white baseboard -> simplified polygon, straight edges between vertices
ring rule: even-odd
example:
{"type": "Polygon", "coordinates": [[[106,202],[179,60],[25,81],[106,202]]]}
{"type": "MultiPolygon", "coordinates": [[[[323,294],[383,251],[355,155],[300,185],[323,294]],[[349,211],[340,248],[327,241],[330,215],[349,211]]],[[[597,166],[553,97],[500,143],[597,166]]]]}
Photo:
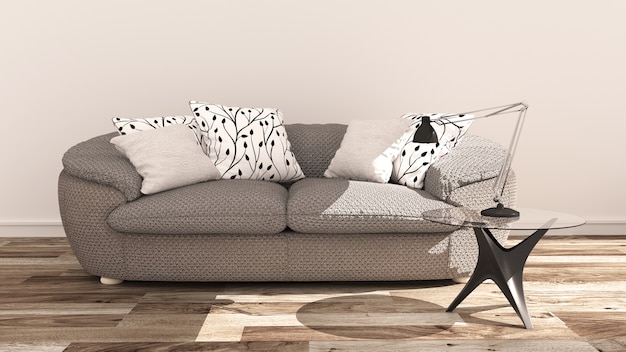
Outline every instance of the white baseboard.
{"type": "Polygon", "coordinates": [[[60,220],[54,220],[50,221],[18,221],[20,222],[12,221],[13,222],[5,221],[0,221],[0,238],[7,237],[65,237],[64,229],[60,220]]]}
{"type": "Polygon", "coordinates": [[[571,228],[570,229],[554,230],[549,231],[548,234],[561,235],[626,235],[626,220],[589,219],[585,224],[579,227],[571,228]]]}
{"type": "MultiPolygon", "coordinates": [[[[65,233],[62,224],[60,220],[56,221],[28,221],[16,222],[0,221],[0,238],[7,237],[65,237],[65,233]]],[[[585,225],[579,227],[567,229],[549,231],[546,235],[626,235],[626,220],[604,219],[593,219],[588,221],[585,225]]]]}

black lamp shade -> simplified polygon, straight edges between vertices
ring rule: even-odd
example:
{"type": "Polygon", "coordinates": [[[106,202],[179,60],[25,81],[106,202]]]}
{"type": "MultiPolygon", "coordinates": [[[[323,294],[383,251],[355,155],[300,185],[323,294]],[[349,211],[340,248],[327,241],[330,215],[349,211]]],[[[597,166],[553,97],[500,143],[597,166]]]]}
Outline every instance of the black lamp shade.
{"type": "Polygon", "coordinates": [[[413,138],[413,142],[418,143],[438,143],[438,137],[436,132],[431,125],[430,117],[426,116],[422,116],[420,125],[416,131],[413,138]]]}

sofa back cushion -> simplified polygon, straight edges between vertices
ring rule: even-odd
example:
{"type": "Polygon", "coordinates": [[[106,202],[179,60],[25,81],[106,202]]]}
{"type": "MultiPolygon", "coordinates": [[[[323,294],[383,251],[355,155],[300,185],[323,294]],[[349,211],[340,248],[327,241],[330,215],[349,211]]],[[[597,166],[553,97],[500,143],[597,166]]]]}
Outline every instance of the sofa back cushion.
{"type": "Polygon", "coordinates": [[[307,178],[322,178],[336,152],[339,148],[347,128],[346,124],[289,124],[285,126],[291,145],[291,149],[299,163],[302,170],[307,178]]]}

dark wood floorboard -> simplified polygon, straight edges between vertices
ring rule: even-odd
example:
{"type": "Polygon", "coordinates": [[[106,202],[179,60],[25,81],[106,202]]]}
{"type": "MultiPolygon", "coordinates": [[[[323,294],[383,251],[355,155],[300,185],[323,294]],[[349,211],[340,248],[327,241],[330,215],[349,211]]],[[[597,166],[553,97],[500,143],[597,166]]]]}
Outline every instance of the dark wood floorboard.
{"type": "MultiPolygon", "coordinates": [[[[439,350],[486,351],[626,351],[626,236],[545,236],[528,259],[524,277],[527,302],[535,327],[531,330],[524,329],[519,319],[497,287],[491,283],[482,284],[451,314],[444,310],[463,286],[448,280],[427,282],[291,283],[185,283],[129,282],[113,286],[101,285],[98,279],[84,272],[76,260],[65,238],[0,238],[0,351],[354,351],[435,351],[439,350]]],[[[522,238],[512,237],[507,245],[518,243],[522,238]]]]}

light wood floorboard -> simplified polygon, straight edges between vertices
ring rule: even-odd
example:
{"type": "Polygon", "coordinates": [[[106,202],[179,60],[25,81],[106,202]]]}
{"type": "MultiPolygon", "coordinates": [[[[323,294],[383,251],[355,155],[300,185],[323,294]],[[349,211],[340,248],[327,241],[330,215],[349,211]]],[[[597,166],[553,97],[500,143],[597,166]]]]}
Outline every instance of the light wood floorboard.
{"type": "MultiPolygon", "coordinates": [[[[411,282],[277,283],[185,283],[129,282],[113,286],[101,285],[97,278],[85,273],[76,260],[65,238],[4,238],[0,240],[0,351],[335,351],[626,351],[626,236],[547,236],[541,240],[528,259],[524,277],[527,302],[535,328],[527,331],[496,285],[488,283],[481,285],[453,313],[444,311],[463,286],[450,281],[411,282]]],[[[522,239],[513,236],[506,245],[513,245],[522,239]]]]}

